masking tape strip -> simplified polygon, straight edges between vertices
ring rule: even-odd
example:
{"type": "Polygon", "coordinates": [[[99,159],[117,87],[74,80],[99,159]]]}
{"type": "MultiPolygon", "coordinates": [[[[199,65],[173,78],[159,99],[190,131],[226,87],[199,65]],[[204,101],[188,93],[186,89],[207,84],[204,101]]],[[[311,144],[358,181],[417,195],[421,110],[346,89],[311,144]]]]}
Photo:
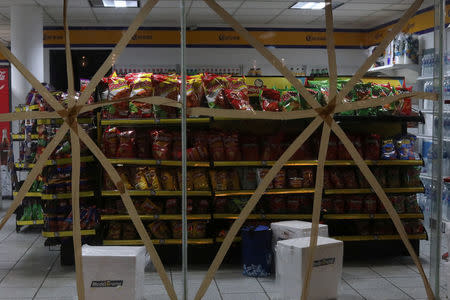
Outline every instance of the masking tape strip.
{"type": "Polygon", "coordinates": [[[68,0],[64,0],[63,13],[64,30],[65,36],[65,46],[66,64],[68,84],[68,100],[69,98],[68,107],[71,108],[75,103],[75,97],[74,99],[75,93],[74,82],[73,69],[72,56],[70,42],[70,34],[68,24],[67,10],[68,8],[68,0]]]}

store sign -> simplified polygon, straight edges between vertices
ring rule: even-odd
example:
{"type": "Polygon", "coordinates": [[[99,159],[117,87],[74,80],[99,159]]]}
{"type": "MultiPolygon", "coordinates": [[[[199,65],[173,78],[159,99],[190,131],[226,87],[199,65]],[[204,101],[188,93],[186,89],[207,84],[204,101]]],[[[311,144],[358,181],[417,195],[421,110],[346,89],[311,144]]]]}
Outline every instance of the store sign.
{"type": "MultiPolygon", "coordinates": [[[[9,74],[9,70],[11,70],[7,67],[0,67],[0,113],[9,113],[10,111],[10,95],[9,74]]],[[[0,122],[0,134],[6,127],[9,137],[10,129],[10,123],[8,122],[0,122]]]]}

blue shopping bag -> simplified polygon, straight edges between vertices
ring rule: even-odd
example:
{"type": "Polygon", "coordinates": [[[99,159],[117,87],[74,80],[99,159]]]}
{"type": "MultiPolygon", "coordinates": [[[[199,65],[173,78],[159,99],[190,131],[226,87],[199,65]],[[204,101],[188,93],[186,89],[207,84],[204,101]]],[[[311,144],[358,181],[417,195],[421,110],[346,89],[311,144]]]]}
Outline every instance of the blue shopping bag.
{"type": "Polygon", "coordinates": [[[243,271],[243,275],[254,277],[263,277],[270,276],[272,267],[273,256],[271,244],[272,240],[272,234],[271,229],[267,226],[260,225],[256,227],[250,226],[242,228],[242,249],[243,271]]]}

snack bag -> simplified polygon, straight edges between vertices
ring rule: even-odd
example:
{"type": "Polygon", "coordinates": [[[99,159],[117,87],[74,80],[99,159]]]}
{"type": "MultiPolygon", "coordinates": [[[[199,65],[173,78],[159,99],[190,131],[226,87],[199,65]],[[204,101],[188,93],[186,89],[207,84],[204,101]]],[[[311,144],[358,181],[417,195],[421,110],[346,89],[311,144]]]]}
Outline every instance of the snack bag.
{"type": "MultiPolygon", "coordinates": [[[[258,168],[257,171],[257,179],[258,185],[262,183],[261,182],[266,174],[269,172],[269,169],[263,168],[258,168]]],[[[267,189],[273,189],[273,182],[272,182],[268,185],[267,189]]]]}
{"type": "Polygon", "coordinates": [[[268,196],[269,204],[269,212],[277,214],[278,213],[285,213],[286,211],[286,199],[282,196],[277,195],[273,195],[269,197],[268,196]]]}
{"type": "Polygon", "coordinates": [[[334,197],[330,196],[326,196],[322,198],[321,207],[321,211],[322,211],[326,213],[333,213],[334,211],[334,197]]]}
{"type": "Polygon", "coordinates": [[[201,191],[204,190],[209,190],[209,186],[208,181],[205,170],[197,169],[193,170],[192,171],[192,178],[194,189],[195,190],[201,191]]]}
{"type": "Polygon", "coordinates": [[[172,221],[170,222],[172,231],[172,237],[175,239],[181,239],[182,237],[182,222],[178,221],[172,221]]]}
{"type": "Polygon", "coordinates": [[[170,198],[172,199],[167,199],[165,202],[165,213],[168,214],[176,214],[179,212],[178,201],[176,198],[170,198]]]}
{"type": "Polygon", "coordinates": [[[287,176],[288,186],[290,188],[296,189],[304,187],[303,186],[303,178],[299,176],[299,175],[296,169],[292,168],[288,168],[286,174],[287,172],[287,176]]]}
{"type": "Polygon", "coordinates": [[[386,171],[385,173],[385,168],[379,167],[375,167],[371,169],[374,175],[375,176],[382,187],[386,187],[388,186],[387,182],[386,171]]]}
{"type": "Polygon", "coordinates": [[[108,233],[106,237],[104,238],[107,240],[117,240],[121,238],[122,224],[118,222],[110,222],[109,224],[108,233]]]}
{"type": "Polygon", "coordinates": [[[386,168],[386,180],[388,184],[389,187],[399,187],[401,186],[400,169],[398,168],[386,168]]]}
{"type": "Polygon", "coordinates": [[[356,169],[355,172],[356,172],[356,176],[358,180],[359,188],[370,188],[370,185],[367,180],[363,175],[359,169],[356,169]]]}
{"type": "Polygon", "coordinates": [[[371,134],[365,138],[364,147],[364,158],[367,160],[376,160],[380,159],[380,147],[381,149],[380,142],[380,136],[376,134],[371,134]]]}
{"type": "Polygon", "coordinates": [[[245,110],[254,111],[250,103],[248,93],[248,88],[243,78],[228,78],[228,88],[224,90],[226,98],[232,107],[237,110],[245,110]]]}
{"type": "Polygon", "coordinates": [[[336,189],[341,189],[345,188],[345,183],[342,177],[341,178],[339,170],[336,168],[330,168],[329,177],[332,184],[336,189]]]}
{"type": "Polygon", "coordinates": [[[419,213],[421,210],[418,204],[417,199],[417,195],[415,194],[409,194],[411,195],[407,195],[404,197],[405,207],[405,212],[408,213],[419,213]]]}
{"type": "Polygon", "coordinates": [[[135,178],[134,183],[135,181],[135,189],[140,190],[148,190],[149,188],[149,186],[148,186],[145,174],[146,168],[142,167],[140,167],[136,169],[135,178]]]}
{"type": "Polygon", "coordinates": [[[402,170],[402,186],[414,187],[421,186],[421,182],[420,177],[421,169],[420,167],[416,167],[412,166],[414,167],[407,167],[402,170]]]}
{"type": "MultiPolygon", "coordinates": [[[[188,191],[190,191],[194,190],[192,175],[192,171],[190,170],[188,170],[186,176],[186,187],[188,191]]],[[[178,181],[181,187],[182,181],[182,175],[181,170],[178,170],[177,173],[178,181]]]]}
{"type": "Polygon", "coordinates": [[[211,132],[208,137],[209,151],[212,157],[213,161],[224,161],[225,159],[225,149],[223,141],[223,134],[219,132],[211,132]]]}
{"type": "Polygon", "coordinates": [[[153,237],[157,239],[167,239],[171,237],[171,233],[169,228],[166,222],[162,221],[154,221],[148,225],[148,227],[150,230],[153,237]]]}
{"type": "Polygon", "coordinates": [[[201,106],[201,102],[204,94],[204,89],[202,80],[202,76],[200,73],[199,75],[189,76],[187,77],[186,84],[186,106],[189,107],[197,107],[201,106]]]}
{"type": "Polygon", "coordinates": [[[358,181],[356,180],[356,176],[354,170],[350,168],[342,168],[341,171],[341,176],[343,177],[345,188],[351,189],[355,189],[359,188],[358,181]]]}
{"type": "Polygon", "coordinates": [[[187,214],[189,214],[193,213],[194,210],[193,201],[192,199],[187,199],[187,214]]]}
{"type": "Polygon", "coordinates": [[[196,212],[199,214],[204,214],[208,213],[209,205],[209,204],[208,200],[204,199],[201,199],[196,202],[196,212]]]}
{"type": "MultiPolygon", "coordinates": [[[[178,161],[182,159],[182,145],[181,136],[180,132],[172,132],[172,153],[171,158],[174,160],[178,160],[178,161]]],[[[189,156],[189,149],[187,149],[187,152],[189,156]]]]}
{"type": "MultiPolygon", "coordinates": [[[[130,190],[132,189],[132,185],[130,183],[128,178],[130,178],[131,177],[129,172],[129,169],[125,167],[117,167],[116,169],[126,189],[130,190]]],[[[113,188],[111,189],[115,189],[114,183],[113,184],[113,188]]],[[[106,178],[109,178],[108,174],[107,176],[106,174],[106,178]]]]}
{"type": "Polygon", "coordinates": [[[255,136],[241,136],[241,145],[242,159],[245,161],[258,161],[259,159],[259,151],[260,153],[258,138],[255,136]]]}
{"type": "Polygon", "coordinates": [[[255,168],[243,167],[245,168],[240,168],[238,169],[239,177],[242,188],[242,189],[247,190],[252,190],[256,189],[257,185],[256,178],[256,170],[255,168]]]}
{"type": "Polygon", "coordinates": [[[401,195],[391,195],[389,198],[391,202],[397,213],[404,213],[405,211],[405,206],[404,197],[401,195]]]}
{"type": "Polygon", "coordinates": [[[304,213],[310,213],[312,212],[313,204],[313,198],[309,196],[305,196],[301,195],[302,196],[297,196],[297,197],[300,202],[301,212],[304,213]]]}
{"type": "MultiPolygon", "coordinates": [[[[173,75],[166,75],[154,74],[153,77],[154,95],[164,97],[176,101],[178,101],[179,94],[181,81],[177,77],[173,75]]],[[[154,105],[154,113],[156,118],[176,118],[177,114],[177,108],[173,107],[161,105],[154,105]]]]}
{"type": "Polygon", "coordinates": [[[326,160],[337,160],[339,157],[339,141],[337,137],[333,134],[331,135],[330,136],[329,143],[327,153],[326,160]]]}
{"type": "Polygon", "coordinates": [[[163,188],[166,191],[174,191],[178,190],[176,179],[176,178],[172,171],[167,169],[163,169],[161,172],[161,180],[163,188]]]}
{"type": "Polygon", "coordinates": [[[171,159],[171,151],[170,153],[172,142],[172,133],[168,132],[163,129],[159,130],[154,130],[150,131],[150,135],[152,139],[153,143],[152,146],[152,150],[153,158],[160,160],[167,160],[171,159]]]}
{"type": "Polygon", "coordinates": [[[325,167],[324,174],[324,184],[323,188],[326,189],[333,189],[334,187],[334,186],[331,180],[331,173],[330,169],[326,168],[325,167]]]}
{"type": "Polygon", "coordinates": [[[347,211],[350,213],[361,213],[363,208],[363,201],[360,196],[349,196],[347,199],[347,211]]]}
{"type": "Polygon", "coordinates": [[[137,233],[133,224],[128,223],[124,223],[126,224],[123,224],[122,233],[122,238],[125,240],[135,240],[137,237],[137,233]]]}
{"type": "Polygon", "coordinates": [[[276,90],[272,89],[263,88],[260,92],[260,97],[259,95],[260,103],[261,107],[263,111],[279,111],[280,99],[280,92],[276,90]]]}
{"type": "Polygon", "coordinates": [[[397,158],[397,152],[396,154],[394,143],[392,139],[385,139],[382,141],[381,150],[381,159],[388,160],[396,160],[397,158]]]}
{"type": "Polygon", "coordinates": [[[398,155],[398,158],[402,160],[414,160],[416,159],[416,155],[414,151],[414,146],[416,138],[416,137],[412,135],[408,135],[399,138],[395,140],[395,144],[398,155]]]}
{"type": "Polygon", "coordinates": [[[162,189],[158,176],[157,171],[157,169],[153,167],[147,167],[149,168],[145,168],[143,172],[146,180],[148,184],[149,189],[155,191],[161,191],[162,189]]]}
{"type": "Polygon", "coordinates": [[[300,110],[302,109],[298,92],[294,89],[295,90],[281,90],[280,93],[280,101],[279,106],[281,110],[286,112],[300,110]]]}
{"type": "Polygon", "coordinates": [[[292,195],[290,196],[288,196],[286,200],[286,204],[287,212],[292,213],[299,213],[301,209],[301,204],[298,198],[298,196],[292,195]]]}
{"type": "Polygon", "coordinates": [[[218,108],[227,109],[231,107],[228,101],[225,96],[225,90],[228,86],[228,77],[205,73],[202,79],[203,81],[205,91],[205,95],[209,108],[218,108]]]}
{"type": "Polygon", "coordinates": [[[211,181],[213,188],[213,190],[218,191],[224,191],[228,189],[228,175],[226,171],[227,170],[209,170],[211,181]]]}
{"type": "Polygon", "coordinates": [[[232,132],[228,133],[223,134],[223,142],[225,150],[225,154],[226,160],[231,161],[239,161],[242,159],[241,154],[239,140],[239,136],[237,132],[232,132]]]}
{"type": "Polygon", "coordinates": [[[282,142],[284,137],[282,133],[276,135],[267,137],[263,141],[261,160],[266,161],[276,160],[278,159],[280,155],[282,150],[281,145],[282,142]]]}
{"type": "Polygon", "coordinates": [[[119,146],[119,137],[120,131],[115,127],[108,127],[105,131],[103,135],[103,153],[104,151],[106,157],[110,157],[112,158],[116,157],[118,148],[119,146]]]}
{"type": "Polygon", "coordinates": [[[136,137],[135,141],[136,147],[136,152],[137,158],[146,159],[147,157],[147,159],[151,157],[151,152],[150,150],[151,144],[148,140],[148,135],[146,131],[144,130],[137,130],[136,133],[136,137]]]}
{"type": "Polygon", "coordinates": [[[194,221],[188,223],[188,238],[194,239],[198,239],[205,238],[206,236],[206,223],[201,221],[194,221]]]}
{"type": "Polygon", "coordinates": [[[126,80],[131,89],[130,97],[148,97],[153,96],[152,73],[130,73],[125,76],[126,80]]]}
{"type": "Polygon", "coordinates": [[[149,118],[153,117],[153,108],[152,104],[141,102],[136,101],[133,101],[129,102],[129,117],[132,118],[149,118]]]}
{"type": "Polygon", "coordinates": [[[303,187],[306,188],[310,188],[314,187],[314,172],[312,167],[304,167],[301,169],[303,180],[303,187]]]}
{"type": "Polygon", "coordinates": [[[108,88],[109,92],[108,96],[108,100],[116,100],[130,97],[131,90],[126,79],[118,76],[116,72],[114,72],[111,76],[107,78],[108,88]]]}
{"type": "Polygon", "coordinates": [[[339,214],[345,213],[345,200],[340,196],[336,196],[333,203],[333,209],[334,213],[339,214]]]}
{"type": "Polygon", "coordinates": [[[224,198],[216,198],[215,201],[215,213],[226,213],[228,208],[228,199],[224,198]]]}
{"type": "Polygon", "coordinates": [[[117,152],[117,157],[129,158],[133,158],[136,157],[135,148],[135,140],[136,134],[134,130],[126,130],[128,131],[124,131],[120,132],[119,137],[119,146],[117,152]]]}
{"type": "Polygon", "coordinates": [[[377,210],[377,197],[373,195],[367,195],[364,200],[362,213],[366,213],[371,214],[375,214],[377,210]]]}
{"type": "Polygon", "coordinates": [[[273,187],[276,189],[282,189],[286,188],[286,171],[283,169],[281,169],[277,174],[273,180],[273,187]]]}
{"type": "Polygon", "coordinates": [[[142,203],[140,206],[140,209],[143,213],[148,215],[153,214],[160,214],[163,212],[163,208],[161,204],[160,203],[156,203],[150,200],[150,198],[146,198],[142,203]]]}

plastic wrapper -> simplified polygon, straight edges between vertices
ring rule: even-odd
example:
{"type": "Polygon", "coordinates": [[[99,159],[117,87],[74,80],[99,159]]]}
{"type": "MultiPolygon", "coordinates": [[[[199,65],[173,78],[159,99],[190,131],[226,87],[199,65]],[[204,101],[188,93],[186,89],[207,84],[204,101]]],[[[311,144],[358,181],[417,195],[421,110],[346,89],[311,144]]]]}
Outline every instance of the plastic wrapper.
{"type": "Polygon", "coordinates": [[[333,202],[333,209],[334,213],[339,214],[345,213],[345,208],[346,204],[344,198],[340,196],[336,196],[333,202]]]}
{"type": "MultiPolygon", "coordinates": [[[[269,169],[263,168],[258,168],[256,174],[257,172],[257,179],[258,185],[260,184],[264,177],[269,171],[269,169]]],[[[269,189],[273,189],[273,182],[270,182],[270,183],[267,188],[269,189]]]]}
{"type": "Polygon", "coordinates": [[[130,97],[148,97],[153,96],[153,89],[152,78],[153,74],[151,73],[130,73],[125,76],[126,80],[131,89],[130,97]]]}
{"type": "Polygon", "coordinates": [[[310,196],[301,195],[297,196],[300,203],[301,211],[303,213],[307,213],[305,214],[312,213],[313,205],[313,198],[310,196]]]}
{"type": "Polygon", "coordinates": [[[172,232],[172,235],[174,239],[181,239],[182,237],[182,222],[178,221],[171,221],[170,224],[172,232]]]}
{"type": "Polygon", "coordinates": [[[400,187],[401,185],[400,170],[401,169],[393,167],[395,168],[386,168],[385,172],[386,176],[386,181],[389,187],[400,187]]]}
{"type": "Polygon", "coordinates": [[[114,72],[107,80],[109,93],[108,94],[108,100],[116,100],[130,97],[131,89],[126,79],[121,77],[118,77],[116,73],[114,72]]]}
{"type": "Polygon", "coordinates": [[[204,93],[204,89],[202,79],[202,75],[198,74],[200,75],[189,76],[187,77],[186,84],[186,103],[187,107],[197,107],[201,106],[204,93]]]}
{"type": "Polygon", "coordinates": [[[324,173],[324,179],[323,188],[326,189],[333,189],[334,187],[333,183],[331,179],[331,172],[332,170],[328,168],[325,168],[324,173]]]}
{"type": "Polygon", "coordinates": [[[128,131],[124,131],[120,132],[119,137],[119,146],[117,152],[117,157],[128,158],[134,158],[136,157],[135,148],[135,142],[136,134],[134,130],[126,130],[128,131]]]}
{"type": "MultiPolygon", "coordinates": [[[[173,100],[178,101],[181,81],[174,75],[162,75],[156,74],[153,75],[154,95],[159,96],[173,100]]],[[[154,105],[154,109],[155,117],[160,118],[176,118],[177,113],[177,109],[174,107],[165,106],[161,105],[154,105]]]]}
{"type": "Polygon", "coordinates": [[[204,214],[208,213],[209,207],[209,201],[205,199],[200,199],[196,201],[196,213],[203,214],[204,214]]]}
{"type": "Polygon", "coordinates": [[[228,208],[228,200],[229,199],[220,197],[215,199],[215,213],[226,213],[228,208]]]}
{"type": "Polygon", "coordinates": [[[356,176],[359,186],[359,188],[370,188],[370,185],[365,177],[358,168],[357,170],[356,168],[355,172],[356,176]]]}
{"type": "Polygon", "coordinates": [[[386,213],[386,210],[383,204],[379,198],[378,197],[376,198],[377,204],[377,212],[380,213],[386,213]]]}
{"type": "Polygon", "coordinates": [[[287,112],[300,110],[302,109],[298,92],[295,90],[281,90],[280,93],[280,102],[279,104],[280,110],[287,112]]]}
{"type": "Polygon", "coordinates": [[[350,168],[342,168],[340,174],[343,179],[345,188],[351,189],[355,189],[359,188],[358,181],[357,181],[354,169],[350,168]]]}
{"type": "Polygon", "coordinates": [[[298,196],[294,195],[291,195],[287,197],[286,202],[286,206],[287,212],[292,213],[300,213],[301,209],[301,203],[299,200],[298,196]]]}
{"type": "Polygon", "coordinates": [[[188,238],[193,239],[198,239],[205,238],[206,236],[206,223],[201,221],[194,221],[188,223],[188,238]]]}
{"type": "Polygon", "coordinates": [[[364,148],[364,158],[367,160],[376,160],[380,159],[380,150],[381,146],[380,143],[380,136],[376,134],[371,134],[365,137],[364,148]]]}
{"type": "MultiPolygon", "coordinates": [[[[194,190],[192,175],[192,171],[190,170],[189,169],[186,175],[186,187],[188,191],[190,191],[194,190]]],[[[178,182],[180,183],[181,186],[182,180],[182,175],[181,170],[178,170],[177,173],[178,182]]]]}
{"type": "Polygon", "coordinates": [[[232,169],[228,171],[228,175],[230,179],[229,184],[229,189],[232,190],[239,190],[241,189],[240,184],[239,175],[237,170],[236,169],[232,169]]]}
{"type": "Polygon", "coordinates": [[[162,214],[163,212],[163,208],[161,204],[161,203],[154,202],[149,199],[151,198],[146,198],[142,203],[140,206],[140,210],[141,210],[143,214],[162,214]]]}
{"type": "Polygon", "coordinates": [[[397,213],[402,214],[400,213],[405,213],[405,203],[403,195],[391,195],[389,198],[391,202],[397,213]]]}
{"type": "Polygon", "coordinates": [[[152,150],[153,158],[160,160],[170,160],[171,158],[172,133],[171,135],[171,133],[164,130],[152,130],[150,133],[153,142],[152,146],[152,150]]]}
{"type": "Polygon", "coordinates": [[[148,184],[149,189],[153,190],[154,191],[161,191],[162,189],[162,187],[158,176],[157,169],[153,167],[148,167],[144,169],[144,175],[146,180],[148,184]]]}
{"type": "MultiPolygon", "coordinates": [[[[178,132],[171,132],[172,138],[172,151],[171,158],[174,160],[178,160],[179,162],[182,158],[182,147],[181,134],[178,132]]],[[[186,149],[187,153],[188,153],[189,149],[186,149]]]]}
{"type": "Polygon", "coordinates": [[[329,170],[330,180],[335,189],[341,189],[345,188],[345,182],[343,179],[339,168],[330,168],[329,170]]]}
{"type": "Polygon", "coordinates": [[[229,82],[228,84],[228,88],[224,90],[225,96],[232,107],[237,110],[243,110],[254,111],[250,103],[248,93],[248,87],[245,82],[244,78],[228,78],[229,82]]]}
{"type": "Polygon", "coordinates": [[[278,189],[282,189],[286,188],[286,171],[283,169],[281,169],[276,175],[272,182],[273,184],[273,188],[278,189]]]}
{"type": "Polygon", "coordinates": [[[147,182],[145,172],[146,172],[146,168],[142,167],[140,167],[136,169],[134,184],[135,189],[138,190],[148,190],[149,188],[149,186],[147,182]]]}
{"type": "Polygon", "coordinates": [[[179,213],[178,199],[174,198],[170,198],[165,201],[165,213],[168,214],[175,214],[179,213]]]}
{"type": "Polygon", "coordinates": [[[273,136],[267,136],[269,137],[263,139],[263,145],[262,149],[261,160],[266,161],[277,160],[279,157],[281,153],[281,144],[283,140],[283,136],[280,132],[280,134],[273,136]]]}
{"type": "Polygon", "coordinates": [[[192,170],[192,179],[194,190],[200,191],[205,190],[209,190],[209,188],[208,179],[206,175],[206,171],[204,170],[198,169],[194,169],[196,170],[192,170]]]}
{"type": "Polygon", "coordinates": [[[372,170],[372,171],[374,175],[377,179],[379,183],[382,187],[386,187],[388,186],[386,172],[385,173],[385,168],[381,167],[374,167],[372,170]]]}
{"type": "Polygon", "coordinates": [[[313,188],[315,183],[314,180],[314,171],[312,167],[304,167],[301,169],[301,173],[303,178],[303,187],[306,188],[313,188]]]}
{"type": "Polygon", "coordinates": [[[229,82],[228,77],[210,74],[205,74],[202,79],[204,84],[205,94],[206,99],[209,107],[212,108],[219,108],[226,109],[231,108],[231,106],[226,98],[225,94],[225,90],[228,86],[229,82]]]}
{"type": "Polygon", "coordinates": [[[243,168],[239,168],[238,171],[240,181],[241,185],[241,188],[245,190],[252,190],[256,189],[257,185],[256,176],[256,168],[245,167],[243,168]]]}
{"type": "Polygon", "coordinates": [[[161,169],[161,181],[163,188],[163,190],[168,191],[174,191],[178,190],[178,186],[177,184],[175,172],[171,170],[167,169],[163,169],[162,171],[161,169]]]}
{"type": "Polygon", "coordinates": [[[333,213],[334,211],[334,197],[330,196],[325,196],[322,198],[321,205],[321,211],[325,212],[326,213],[333,213]]]}
{"type": "Polygon", "coordinates": [[[269,205],[269,212],[272,213],[278,214],[285,213],[286,211],[286,200],[284,196],[276,195],[272,195],[267,198],[269,205]]]}
{"type": "Polygon", "coordinates": [[[260,103],[261,107],[263,111],[278,111],[280,110],[279,106],[280,102],[280,92],[276,90],[272,89],[263,88],[260,92],[260,97],[259,95],[260,103]]]}
{"type": "Polygon", "coordinates": [[[171,238],[171,232],[169,227],[166,222],[162,221],[155,221],[147,225],[149,230],[150,230],[152,237],[156,238],[157,239],[167,239],[171,238]]]}
{"type": "Polygon", "coordinates": [[[339,141],[337,137],[333,134],[330,135],[330,136],[327,153],[326,158],[326,160],[338,160],[339,158],[339,141]]]}
{"type": "Polygon", "coordinates": [[[225,154],[225,147],[223,141],[223,134],[219,132],[211,132],[208,137],[209,151],[210,154],[213,161],[224,161],[226,157],[225,154]]]}
{"type": "Polygon", "coordinates": [[[225,152],[225,156],[227,161],[238,161],[242,160],[241,152],[240,147],[239,140],[239,136],[237,132],[231,132],[223,135],[223,141],[225,152]]]}
{"type": "Polygon", "coordinates": [[[355,196],[351,195],[353,196],[348,196],[346,200],[347,212],[352,213],[361,213],[363,209],[363,199],[359,196],[355,196]]]}
{"type": "Polygon", "coordinates": [[[223,170],[211,170],[209,171],[212,184],[214,190],[217,191],[223,191],[228,190],[229,182],[228,184],[229,180],[228,175],[226,170],[222,169],[223,170]]]}
{"type": "Polygon", "coordinates": [[[298,174],[298,170],[291,168],[290,168],[286,170],[288,186],[290,188],[298,189],[303,187],[303,178],[298,174]]]}
{"type": "Polygon", "coordinates": [[[416,167],[415,166],[411,167],[407,167],[402,170],[402,186],[412,187],[416,187],[421,186],[421,182],[420,177],[421,170],[420,167],[416,167]]]}
{"type": "Polygon", "coordinates": [[[137,233],[133,224],[128,223],[124,223],[126,224],[123,224],[122,233],[122,238],[125,240],[133,240],[137,239],[137,233]]]}
{"type": "Polygon", "coordinates": [[[143,159],[147,159],[151,157],[151,153],[150,149],[151,147],[151,143],[149,142],[147,132],[143,130],[139,130],[137,131],[136,132],[136,137],[135,141],[136,147],[136,152],[137,158],[143,159]]]}
{"type": "Polygon", "coordinates": [[[420,211],[421,211],[417,201],[417,195],[415,194],[411,194],[404,196],[405,210],[406,213],[420,213],[420,211]]]}
{"type": "Polygon", "coordinates": [[[377,210],[377,197],[373,195],[367,195],[364,200],[362,213],[366,213],[371,214],[375,214],[377,210]]]}
{"type": "Polygon", "coordinates": [[[412,135],[406,135],[408,136],[403,136],[396,139],[395,142],[395,146],[398,154],[398,158],[401,160],[414,160],[418,157],[417,156],[414,151],[414,148],[416,137],[412,135]]]}
{"type": "Polygon", "coordinates": [[[110,222],[109,224],[108,231],[107,235],[105,239],[108,240],[117,240],[121,238],[122,224],[118,222],[110,222]]]}
{"type": "Polygon", "coordinates": [[[397,158],[397,154],[396,152],[394,143],[392,139],[385,139],[382,141],[381,150],[381,159],[388,160],[396,160],[397,158]]]}

